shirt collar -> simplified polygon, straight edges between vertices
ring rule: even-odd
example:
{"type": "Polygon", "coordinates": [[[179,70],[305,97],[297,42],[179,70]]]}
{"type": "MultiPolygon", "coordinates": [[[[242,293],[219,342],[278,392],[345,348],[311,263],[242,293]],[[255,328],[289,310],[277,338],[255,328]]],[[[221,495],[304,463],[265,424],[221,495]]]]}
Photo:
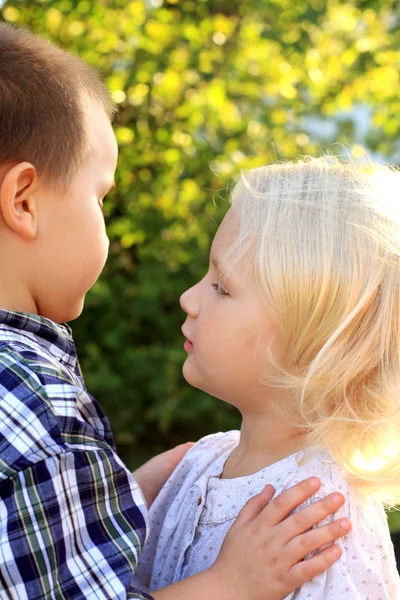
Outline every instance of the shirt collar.
{"type": "Polygon", "coordinates": [[[79,372],[80,368],[78,362],[75,344],[72,337],[72,329],[65,323],[58,324],[44,317],[28,313],[8,311],[0,308],[0,340],[5,339],[10,339],[10,334],[18,335],[22,335],[25,339],[29,339],[43,347],[60,362],[79,372]]]}

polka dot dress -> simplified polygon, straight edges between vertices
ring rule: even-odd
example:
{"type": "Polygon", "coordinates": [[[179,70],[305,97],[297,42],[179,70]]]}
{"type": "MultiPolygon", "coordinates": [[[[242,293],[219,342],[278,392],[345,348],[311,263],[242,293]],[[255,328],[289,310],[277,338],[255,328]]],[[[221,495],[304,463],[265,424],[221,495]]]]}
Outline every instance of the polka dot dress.
{"type": "Polygon", "coordinates": [[[227,479],[220,478],[226,460],[239,441],[240,432],[233,431],[209,436],[199,441],[187,454],[165,485],[150,510],[150,534],[140,558],[135,582],[153,591],[204,570],[215,562],[224,539],[240,510],[249,499],[261,491],[268,482],[275,486],[277,493],[314,474],[322,480],[322,486],[316,495],[307,504],[334,491],[340,491],[346,498],[345,506],[324,522],[343,517],[349,518],[353,526],[352,532],[339,542],[343,551],[342,557],[329,569],[286,597],[296,600],[400,600],[400,584],[395,564],[394,553],[383,508],[379,503],[365,501],[342,478],[339,467],[326,452],[317,451],[306,462],[296,453],[250,476],[227,479]]]}

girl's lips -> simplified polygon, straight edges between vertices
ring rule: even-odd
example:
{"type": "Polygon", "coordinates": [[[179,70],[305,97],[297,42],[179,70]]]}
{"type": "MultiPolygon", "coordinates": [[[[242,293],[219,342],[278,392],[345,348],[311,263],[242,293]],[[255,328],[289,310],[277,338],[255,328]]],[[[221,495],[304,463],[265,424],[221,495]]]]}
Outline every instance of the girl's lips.
{"type": "Polygon", "coordinates": [[[184,349],[189,353],[193,351],[194,347],[192,342],[188,340],[186,340],[184,344],[184,349]]]}

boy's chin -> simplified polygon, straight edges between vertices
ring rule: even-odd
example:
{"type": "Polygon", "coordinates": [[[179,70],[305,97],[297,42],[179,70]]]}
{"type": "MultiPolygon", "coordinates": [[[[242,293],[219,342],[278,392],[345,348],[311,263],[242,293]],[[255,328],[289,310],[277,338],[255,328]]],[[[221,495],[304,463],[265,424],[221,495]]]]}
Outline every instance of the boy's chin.
{"type": "Polygon", "coordinates": [[[82,313],[84,306],[84,297],[75,307],[71,307],[71,308],[68,312],[66,311],[65,317],[62,322],[69,322],[74,320],[78,318],[82,313]]]}
{"type": "Polygon", "coordinates": [[[73,305],[71,305],[64,307],[58,307],[53,309],[50,307],[46,310],[40,315],[49,319],[57,323],[63,323],[72,321],[78,318],[81,314],[83,310],[84,304],[84,298],[73,305]]]}

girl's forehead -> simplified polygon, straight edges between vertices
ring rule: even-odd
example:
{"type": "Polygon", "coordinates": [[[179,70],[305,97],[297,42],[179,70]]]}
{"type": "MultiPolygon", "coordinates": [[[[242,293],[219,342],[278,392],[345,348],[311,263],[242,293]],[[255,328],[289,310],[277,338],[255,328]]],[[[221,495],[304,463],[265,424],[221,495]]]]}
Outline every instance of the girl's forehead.
{"type": "Polygon", "coordinates": [[[240,231],[240,219],[236,211],[231,208],[224,218],[214,238],[210,252],[210,262],[219,272],[224,277],[231,279],[237,286],[255,284],[255,256],[251,253],[242,253],[237,244],[240,231]]]}
{"type": "Polygon", "coordinates": [[[233,245],[236,240],[238,236],[239,230],[239,218],[237,214],[230,208],[221,223],[214,238],[212,246],[216,251],[227,250],[233,245]]]}

